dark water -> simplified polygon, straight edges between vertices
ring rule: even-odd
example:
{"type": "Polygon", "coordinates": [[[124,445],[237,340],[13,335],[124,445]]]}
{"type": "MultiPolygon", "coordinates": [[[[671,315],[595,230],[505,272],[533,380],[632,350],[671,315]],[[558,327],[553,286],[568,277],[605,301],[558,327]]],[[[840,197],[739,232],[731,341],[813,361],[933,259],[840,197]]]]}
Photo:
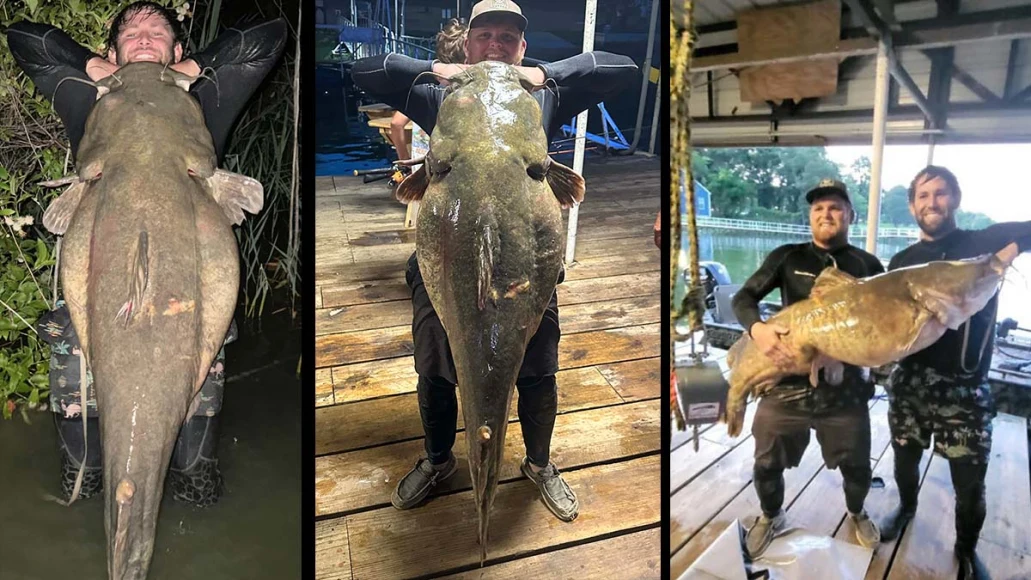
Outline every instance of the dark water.
{"type": "MultiPolygon", "coordinates": [[[[295,373],[300,351],[301,332],[280,317],[265,320],[263,330],[242,323],[240,339],[226,347],[227,385],[222,413],[219,459],[227,491],[215,506],[201,510],[172,500],[167,491],[163,499],[149,579],[300,579],[302,565],[312,549],[301,545],[303,513],[302,480],[300,381],[295,373]]],[[[0,578],[7,580],[75,578],[106,579],[106,546],[101,495],[65,507],[42,499],[44,494],[59,495],[59,457],[51,412],[35,412],[28,425],[20,418],[0,422],[0,578]]]]}
{"type": "MultiPolygon", "coordinates": [[[[760,267],[768,254],[778,246],[789,243],[797,243],[808,240],[802,236],[786,236],[750,233],[734,233],[702,229],[699,232],[699,252],[701,261],[717,261],[727,267],[733,283],[741,284],[760,267]]],[[[998,320],[1010,317],[1017,319],[1022,327],[1031,327],[1031,284],[1027,279],[1031,274],[1031,255],[1023,254],[1017,258],[1003,286],[1000,297],[998,320]]],[[[885,262],[910,244],[906,240],[882,239],[878,241],[876,255],[885,262]]],[[[853,244],[865,249],[865,238],[857,238],[850,240],[853,244]]],[[[772,293],[766,300],[780,302],[779,290],[772,293]]],[[[678,301],[683,295],[682,283],[676,293],[678,301]]],[[[681,264],[687,265],[686,251],[681,264]]]]}

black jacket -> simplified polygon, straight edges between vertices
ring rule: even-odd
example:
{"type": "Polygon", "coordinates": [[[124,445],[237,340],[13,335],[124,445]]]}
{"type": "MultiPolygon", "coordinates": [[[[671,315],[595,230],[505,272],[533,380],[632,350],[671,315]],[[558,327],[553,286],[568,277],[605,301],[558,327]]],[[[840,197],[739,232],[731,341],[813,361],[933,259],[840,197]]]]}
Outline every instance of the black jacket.
{"type": "MultiPolygon", "coordinates": [[[[224,154],[225,143],[238,116],[251,96],[283,52],[287,35],[286,21],[280,18],[241,29],[231,27],[213,41],[205,50],[185,57],[194,60],[205,74],[216,79],[217,84],[202,78],[192,86],[190,92],[200,103],[220,164],[224,154]]],[[[87,118],[96,100],[96,89],[83,83],[72,81],[60,83],[69,76],[90,82],[85,70],[87,62],[98,55],[81,46],[61,30],[49,25],[23,21],[13,24],[7,31],[8,44],[16,61],[46,98],[51,101],[66,129],[74,158],[84,132],[87,118]]]]}
{"type": "MultiPolygon", "coordinates": [[[[874,255],[849,244],[828,252],[808,242],[781,246],[769,254],[762,265],[734,295],[733,304],[735,314],[747,333],[755,322],[761,322],[758,303],[774,290],[779,288],[783,305],[786,306],[808,298],[817,276],[827,267],[835,267],[857,278],[863,278],[883,273],[885,268],[874,255]]],[[[862,380],[859,369],[845,364],[845,382],[836,386],[824,385],[822,380],[819,388],[813,389],[806,375],[788,377],[769,394],[786,402],[796,402],[813,410],[823,410],[865,403],[874,394],[872,385],[862,380]]]]}
{"type": "MultiPolygon", "coordinates": [[[[550,143],[564,123],[569,123],[577,114],[620,92],[638,77],[638,67],[629,57],[596,51],[581,54],[552,63],[538,65],[543,69],[546,79],[553,80],[557,90],[545,88],[534,91],[533,95],[541,105],[543,125],[550,143]]],[[[351,74],[355,84],[375,98],[402,112],[429,134],[433,132],[439,107],[444,97],[444,87],[435,83],[435,76],[426,73],[432,70],[432,61],[414,59],[399,54],[390,53],[358,60],[354,63],[351,74]]]]}
{"type": "MultiPolygon", "coordinates": [[[[990,369],[994,344],[998,297],[997,293],[983,309],[956,330],[947,329],[944,335],[932,345],[902,360],[901,364],[915,363],[932,368],[945,375],[951,375],[965,381],[982,382],[990,369]]],[[[983,230],[955,230],[940,240],[932,241],[921,241],[896,254],[889,263],[889,270],[941,260],[953,260],[971,258],[999,251],[1010,243],[1016,241],[1021,252],[1031,249],[1031,222],[1007,222],[993,225],[983,230]]]]}

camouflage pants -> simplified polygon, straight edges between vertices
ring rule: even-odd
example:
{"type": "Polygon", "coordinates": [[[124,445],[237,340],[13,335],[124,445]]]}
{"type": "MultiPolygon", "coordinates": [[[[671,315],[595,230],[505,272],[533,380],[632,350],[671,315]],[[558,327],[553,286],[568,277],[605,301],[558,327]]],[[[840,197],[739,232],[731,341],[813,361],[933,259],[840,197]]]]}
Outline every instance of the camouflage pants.
{"type": "MultiPolygon", "coordinates": [[[[81,355],[80,345],[70,318],[70,314],[63,300],[58,300],[56,309],[41,316],[37,324],[42,339],[51,345],[50,374],[50,404],[53,411],[67,418],[78,417],[81,412],[80,383],[81,355]]],[[[221,409],[225,382],[224,367],[225,352],[223,347],[218,353],[197,396],[197,409],[193,416],[216,416],[221,409]]],[[[90,417],[99,417],[91,371],[87,371],[86,405],[90,417]]],[[[223,344],[228,344],[237,338],[237,328],[234,320],[223,344]]]]}
{"type": "Polygon", "coordinates": [[[992,440],[992,421],[997,414],[988,382],[977,383],[965,382],[920,365],[898,365],[890,375],[888,391],[890,404],[888,417],[892,438],[900,445],[918,444],[924,449],[930,448],[932,434],[934,439],[934,452],[950,460],[960,459],[975,464],[986,464],[990,455],[992,440]]]}

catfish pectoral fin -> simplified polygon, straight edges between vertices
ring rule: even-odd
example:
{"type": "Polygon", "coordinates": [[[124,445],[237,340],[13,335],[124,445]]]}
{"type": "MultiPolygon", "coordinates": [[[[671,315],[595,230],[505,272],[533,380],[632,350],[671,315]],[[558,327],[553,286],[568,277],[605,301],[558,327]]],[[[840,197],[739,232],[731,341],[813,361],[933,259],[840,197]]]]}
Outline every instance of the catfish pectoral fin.
{"type": "Polygon", "coordinates": [[[83,197],[87,183],[77,180],[49,205],[43,216],[43,224],[46,229],[57,235],[64,235],[83,197]]]}
{"type": "Polygon", "coordinates": [[[215,200],[222,208],[229,221],[235,225],[241,224],[245,217],[243,211],[253,214],[259,213],[263,206],[263,185],[255,179],[239,174],[217,169],[207,180],[212,194],[215,200]]]}
{"type": "Polygon", "coordinates": [[[583,201],[585,191],[585,183],[583,177],[578,174],[570,168],[551,159],[546,176],[549,186],[564,209],[583,201]]]}
{"type": "Polygon", "coordinates": [[[426,169],[425,162],[419,169],[407,177],[398,185],[395,196],[397,200],[403,203],[407,203],[421,200],[429,184],[429,178],[426,169]]]}

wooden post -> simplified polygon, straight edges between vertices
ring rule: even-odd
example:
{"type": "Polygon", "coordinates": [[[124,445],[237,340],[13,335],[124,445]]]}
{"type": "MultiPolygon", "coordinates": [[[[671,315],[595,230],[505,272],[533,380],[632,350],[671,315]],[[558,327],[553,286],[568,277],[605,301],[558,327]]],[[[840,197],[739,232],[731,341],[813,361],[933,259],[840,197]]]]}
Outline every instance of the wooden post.
{"type": "MultiPolygon", "coordinates": [[[[582,176],[583,172],[583,161],[585,149],[585,142],[586,128],[590,109],[588,108],[579,114],[577,118],[573,170],[582,176]]],[[[586,3],[583,48],[583,53],[593,51],[596,18],[597,0],[587,0],[586,3]]],[[[574,204],[569,211],[568,218],[565,263],[570,264],[574,261],[579,204],[574,204]]]]}
{"type": "Polygon", "coordinates": [[[873,151],[871,163],[871,171],[868,202],[868,216],[866,250],[872,254],[876,254],[880,208],[880,198],[886,115],[889,83],[888,78],[888,64],[887,45],[881,41],[878,45],[873,130],[873,151]]]}

